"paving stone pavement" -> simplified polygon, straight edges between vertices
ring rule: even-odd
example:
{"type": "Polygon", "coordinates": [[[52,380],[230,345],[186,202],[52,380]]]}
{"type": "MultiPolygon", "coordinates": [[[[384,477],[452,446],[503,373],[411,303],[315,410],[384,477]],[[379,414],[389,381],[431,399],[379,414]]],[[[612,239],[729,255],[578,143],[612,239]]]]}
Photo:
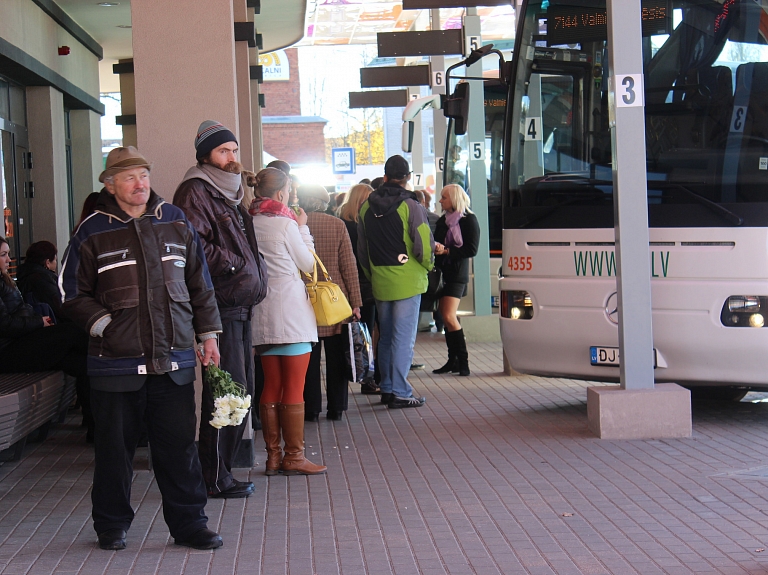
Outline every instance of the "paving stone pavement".
{"type": "Polygon", "coordinates": [[[138,451],[132,499],[138,511],[124,551],[108,552],[97,549],[90,519],[90,488],[93,456],[74,415],[54,430],[45,442],[28,445],[23,461],[0,465],[0,573],[9,575],[78,574],[211,574],[316,575],[613,574],[668,574],[713,573],[732,575],[768,573],[768,504],[764,496],[768,480],[768,406],[763,395],[751,394],[742,403],[694,404],[694,435],[692,439],[653,441],[603,441],[591,436],[586,425],[586,382],[501,374],[501,344],[470,344],[472,377],[436,376],[430,371],[444,363],[445,349],[441,335],[419,334],[415,358],[427,364],[425,371],[412,372],[412,383],[428,400],[420,409],[390,410],[378,404],[378,396],[362,396],[353,385],[348,413],[343,421],[306,424],[307,456],[328,466],[327,476],[264,477],[261,451],[257,468],[237,470],[237,477],[255,482],[255,494],[246,500],[211,500],[206,508],[211,527],[220,531],[226,545],[212,553],[173,546],[162,518],[158,488],[146,463],[146,450],[138,451]]]}

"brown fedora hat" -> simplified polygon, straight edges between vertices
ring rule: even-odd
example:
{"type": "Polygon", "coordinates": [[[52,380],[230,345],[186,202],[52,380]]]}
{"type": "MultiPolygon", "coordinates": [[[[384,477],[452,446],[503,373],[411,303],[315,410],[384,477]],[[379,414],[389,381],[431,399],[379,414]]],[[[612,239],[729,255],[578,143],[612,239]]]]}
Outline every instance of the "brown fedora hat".
{"type": "Polygon", "coordinates": [[[105,170],[99,175],[99,181],[103,183],[107,177],[111,176],[121,171],[141,167],[151,170],[152,164],[148,162],[144,156],[140,154],[134,146],[119,147],[110,151],[106,159],[105,170]]]}

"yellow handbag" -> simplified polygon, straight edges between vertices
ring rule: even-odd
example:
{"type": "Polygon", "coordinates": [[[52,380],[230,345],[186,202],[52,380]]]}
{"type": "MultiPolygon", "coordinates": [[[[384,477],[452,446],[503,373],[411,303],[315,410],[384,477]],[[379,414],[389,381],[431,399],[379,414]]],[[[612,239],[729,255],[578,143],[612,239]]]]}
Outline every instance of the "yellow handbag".
{"type": "Polygon", "coordinates": [[[312,252],[315,259],[315,263],[312,275],[305,274],[310,281],[306,285],[307,292],[315,313],[317,325],[321,327],[335,325],[352,316],[352,310],[347,299],[339,285],[333,283],[325,267],[315,252],[312,252]],[[323,279],[318,282],[318,264],[323,273],[323,279]]]}

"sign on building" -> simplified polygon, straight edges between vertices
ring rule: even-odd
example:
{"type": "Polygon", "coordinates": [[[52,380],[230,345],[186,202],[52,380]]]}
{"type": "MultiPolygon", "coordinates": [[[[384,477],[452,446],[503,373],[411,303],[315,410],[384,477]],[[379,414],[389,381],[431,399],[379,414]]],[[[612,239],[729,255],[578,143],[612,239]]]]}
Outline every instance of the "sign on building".
{"type": "Polygon", "coordinates": [[[348,147],[343,148],[332,148],[331,152],[332,158],[332,166],[334,174],[354,174],[356,170],[355,159],[355,152],[354,148],[348,147]]]}
{"type": "Polygon", "coordinates": [[[284,49],[259,55],[259,63],[263,68],[263,82],[276,81],[290,81],[290,67],[288,57],[284,49]]]}

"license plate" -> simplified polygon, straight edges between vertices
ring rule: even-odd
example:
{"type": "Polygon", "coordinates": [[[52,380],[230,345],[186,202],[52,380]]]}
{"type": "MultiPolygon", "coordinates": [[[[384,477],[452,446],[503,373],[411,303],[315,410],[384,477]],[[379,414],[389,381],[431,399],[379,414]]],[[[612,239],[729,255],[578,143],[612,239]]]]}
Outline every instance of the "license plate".
{"type": "MultiPolygon", "coordinates": [[[[612,366],[616,367],[620,366],[619,353],[619,347],[606,347],[590,346],[590,361],[592,366],[612,366]]],[[[654,348],[654,369],[656,366],[656,351],[654,348]]]]}

